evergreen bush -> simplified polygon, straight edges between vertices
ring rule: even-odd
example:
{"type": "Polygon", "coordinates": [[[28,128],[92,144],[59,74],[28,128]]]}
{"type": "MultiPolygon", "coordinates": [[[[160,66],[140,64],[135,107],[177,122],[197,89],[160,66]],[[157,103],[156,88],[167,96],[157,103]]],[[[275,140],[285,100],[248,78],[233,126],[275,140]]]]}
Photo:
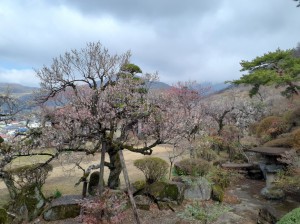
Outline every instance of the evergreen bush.
{"type": "Polygon", "coordinates": [[[300,207],[299,207],[295,209],[283,216],[277,223],[278,224],[299,224],[300,222],[300,207]]]}
{"type": "Polygon", "coordinates": [[[0,224],[6,224],[8,219],[8,216],[6,210],[2,208],[0,208],[0,224]]]}

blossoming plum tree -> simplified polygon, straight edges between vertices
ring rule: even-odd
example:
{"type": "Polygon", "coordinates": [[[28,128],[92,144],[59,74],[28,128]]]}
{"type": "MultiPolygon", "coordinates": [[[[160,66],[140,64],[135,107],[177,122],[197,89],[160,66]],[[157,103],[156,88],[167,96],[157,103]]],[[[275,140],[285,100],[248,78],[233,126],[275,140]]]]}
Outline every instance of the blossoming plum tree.
{"type": "Polygon", "coordinates": [[[86,48],[79,50],[74,50],[54,59],[51,66],[46,66],[35,72],[41,81],[42,92],[40,93],[39,100],[44,103],[54,105],[47,112],[47,116],[52,125],[44,129],[47,134],[48,141],[60,151],[84,151],[87,153],[94,153],[102,149],[102,152],[107,152],[109,156],[110,162],[102,163],[109,167],[110,171],[108,182],[109,188],[115,188],[119,186],[119,176],[122,170],[118,151],[125,149],[146,155],[151,154],[153,147],[163,142],[160,128],[153,127],[150,125],[158,125],[152,120],[157,120],[158,110],[151,104],[147,100],[147,92],[146,83],[156,78],[156,75],[147,74],[138,76],[137,74],[142,72],[138,66],[130,63],[130,51],[120,55],[112,55],[99,43],[89,43],[86,48]],[[129,143],[130,137],[136,131],[141,121],[145,128],[140,130],[141,134],[146,135],[152,141],[144,141],[143,146],[139,147],[135,144],[129,143]],[[93,141],[93,149],[85,147],[85,146],[88,141],[93,141]]]}

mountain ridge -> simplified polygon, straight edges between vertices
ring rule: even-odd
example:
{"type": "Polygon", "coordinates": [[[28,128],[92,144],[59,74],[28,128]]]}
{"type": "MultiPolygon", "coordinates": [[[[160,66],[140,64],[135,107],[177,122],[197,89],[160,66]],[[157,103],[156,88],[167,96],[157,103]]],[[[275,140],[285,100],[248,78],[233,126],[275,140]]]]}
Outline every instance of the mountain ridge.
{"type": "Polygon", "coordinates": [[[40,88],[36,87],[32,87],[23,85],[16,83],[4,83],[0,82],[0,93],[3,93],[1,94],[8,92],[14,95],[25,94],[29,94],[33,92],[34,90],[38,90],[40,88]]]}
{"type": "MultiPolygon", "coordinates": [[[[12,94],[17,96],[21,96],[31,94],[35,91],[39,89],[38,87],[25,86],[25,85],[14,83],[4,83],[0,82],[0,94],[4,94],[8,91],[12,94]]],[[[223,90],[229,87],[229,85],[228,84],[220,83],[222,82],[218,83],[202,82],[204,83],[198,83],[195,85],[195,89],[199,89],[203,88],[210,87],[210,94],[216,92],[223,90]]],[[[163,82],[158,81],[154,81],[154,82],[149,83],[149,88],[152,89],[156,90],[161,89],[167,89],[171,87],[172,86],[168,84],[163,82]]]]}

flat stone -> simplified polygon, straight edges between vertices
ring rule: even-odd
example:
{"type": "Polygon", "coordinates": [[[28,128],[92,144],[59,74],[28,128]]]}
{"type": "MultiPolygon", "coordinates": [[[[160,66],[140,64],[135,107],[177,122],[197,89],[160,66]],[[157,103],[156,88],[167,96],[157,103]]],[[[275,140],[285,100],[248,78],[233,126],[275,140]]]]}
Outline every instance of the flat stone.
{"type": "Polygon", "coordinates": [[[281,156],[282,154],[291,150],[291,148],[274,147],[253,147],[255,148],[247,149],[247,151],[259,153],[263,155],[276,156],[281,156]]]}
{"type": "Polygon", "coordinates": [[[235,169],[250,169],[255,167],[255,165],[251,163],[245,163],[241,164],[235,163],[225,163],[221,165],[222,168],[235,169]]]}
{"type": "Polygon", "coordinates": [[[282,170],[283,170],[284,166],[283,165],[271,164],[272,165],[267,165],[265,166],[266,172],[271,173],[276,173],[282,170]]]}
{"type": "Polygon", "coordinates": [[[53,200],[51,203],[51,206],[63,205],[68,204],[78,204],[78,200],[82,199],[82,196],[78,195],[65,195],[67,196],[63,196],[53,200]]]}
{"type": "Polygon", "coordinates": [[[141,195],[138,195],[134,197],[134,198],[137,208],[144,210],[148,210],[150,209],[151,201],[149,197],[141,195]]]}
{"type": "Polygon", "coordinates": [[[269,206],[265,206],[259,210],[259,213],[257,223],[260,224],[273,224],[277,222],[283,215],[284,214],[280,213],[273,208],[269,206]]]}
{"type": "Polygon", "coordinates": [[[52,202],[49,209],[46,210],[43,214],[43,216],[44,220],[49,221],[55,221],[64,219],[73,218],[79,215],[80,215],[80,208],[79,201],[82,197],[79,195],[67,195],[69,196],[64,196],[54,200],[52,202]]]}
{"type": "Polygon", "coordinates": [[[274,188],[276,187],[268,188],[266,187],[261,190],[261,194],[267,199],[272,200],[280,200],[284,198],[285,196],[285,194],[283,190],[282,189],[274,188]]]}

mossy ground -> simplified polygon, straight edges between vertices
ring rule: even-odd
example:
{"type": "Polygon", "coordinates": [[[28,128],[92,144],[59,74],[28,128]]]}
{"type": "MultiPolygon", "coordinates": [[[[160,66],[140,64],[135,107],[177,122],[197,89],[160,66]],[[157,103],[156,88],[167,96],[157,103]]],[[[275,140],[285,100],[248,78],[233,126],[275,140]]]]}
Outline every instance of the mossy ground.
{"type": "Polygon", "coordinates": [[[2,208],[0,208],[0,224],[6,224],[7,222],[8,217],[7,214],[6,210],[2,208]]]}

